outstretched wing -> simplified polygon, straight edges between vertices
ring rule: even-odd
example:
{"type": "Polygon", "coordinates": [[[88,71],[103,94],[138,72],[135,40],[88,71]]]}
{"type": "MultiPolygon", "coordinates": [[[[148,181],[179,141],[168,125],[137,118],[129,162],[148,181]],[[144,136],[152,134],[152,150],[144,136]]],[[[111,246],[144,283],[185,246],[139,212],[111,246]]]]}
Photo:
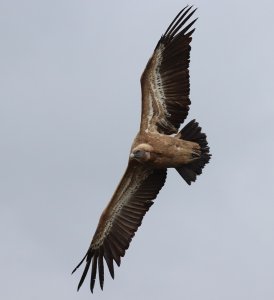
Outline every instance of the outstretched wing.
{"type": "Polygon", "coordinates": [[[98,270],[101,289],[103,289],[104,279],[104,259],[107,264],[110,274],[114,279],[114,273],[113,260],[120,267],[120,259],[124,256],[135,233],[140,225],[145,214],[149,209],[160,190],[165,183],[166,175],[166,170],[154,170],[146,168],[138,163],[130,162],[126,171],[111,200],[103,212],[100,218],[99,223],[89,248],[85,256],[73,271],[74,272],[86,259],[86,265],[78,286],[78,291],[84,281],[92,261],[90,288],[92,293],[94,287],[97,271],[98,270]]]}
{"type": "Polygon", "coordinates": [[[190,89],[189,80],[189,64],[191,36],[195,29],[191,29],[196,19],[189,23],[188,22],[195,11],[190,7],[185,7],[175,18],[159,41],[141,77],[142,95],[142,108],[141,131],[157,131],[164,134],[172,134],[177,132],[180,125],[185,119],[188,113],[190,103],[189,94],[190,89]]]}

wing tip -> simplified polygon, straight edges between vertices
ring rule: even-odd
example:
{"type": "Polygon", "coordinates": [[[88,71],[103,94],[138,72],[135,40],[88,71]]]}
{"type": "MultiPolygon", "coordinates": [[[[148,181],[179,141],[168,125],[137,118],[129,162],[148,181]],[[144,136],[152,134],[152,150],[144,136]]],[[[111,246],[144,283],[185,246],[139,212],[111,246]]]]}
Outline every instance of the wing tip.
{"type": "Polygon", "coordinates": [[[81,265],[84,261],[87,256],[88,256],[88,252],[87,252],[80,262],[78,264],[73,270],[71,273],[71,275],[74,274],[74,273],[81,265]]]}
{"type": "MultiPolygon", "coordinates": [[[[186,5],[176,16],[167,28],[165,32],[161,37],[158,42],[155,48],[155,50],[158,48],[161,43],[168,38],[168,40],[173,40],[174,36],[180,29],[196,11],[199,8],[192,6],[186,5]],[[192,7],[193,8],[195,9],[191,11],[192,7]],[[189,14],[187,13],[190,12],[189,14]]],[[[192,22],[190,27],[195,23],[198,18],[197,18],[192,22]]],[[[195,27],[190,35],[189,35],[185,33],[189,38],[191,35],[195,30],[195,27]]]]}
{"type": "Polygon", "coordinates": [[[84,261],[86,258],[86,265],[83,272],[77,287],[77,292],[80,289],[85,279],[90,266],[91,260],[93,256],[93,251],[88,250],[86,254],[80,262],[73,270],[71,274],[73,274],[81,265],[84,261]]]}
{"type": "MultiPolygon", "coordinates": [[[[164,34],[160,40],[163,40],[164,38],[168,38],[168,40],[173,39],[175,35],[180,34],[178,32],[192,16],[197,10],[199,8],[194,8],[194,6],[192,5],[190,6],[188,5],[182,9],[177,15],[168,27],[164,34]]],[[[188,29],[195,23],[198,18],[196,18],[196,19],[186,26],[187,30],[186,31],[184,27],[181,31],[182,32],[185,34],[188,29]]]]}

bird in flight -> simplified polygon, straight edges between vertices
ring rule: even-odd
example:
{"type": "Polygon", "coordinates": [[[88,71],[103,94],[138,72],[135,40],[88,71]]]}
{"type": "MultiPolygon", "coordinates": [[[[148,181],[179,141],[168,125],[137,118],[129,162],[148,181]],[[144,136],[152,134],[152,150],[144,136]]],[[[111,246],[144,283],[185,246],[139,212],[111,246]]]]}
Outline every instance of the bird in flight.
{"type": "Polygon", "coordinates": [[[88,271],[91,265],[90,289],[93,293],[97,273],[98,273],[100,286],[103,290],[104,280],[104,269],[105,263],[113,279],[114,277],[114,269],[113,262],[120,266],[121,259],[124,255],[144,216],[149,209],[165,182],[168,168],[175,168],[180,175],[189,185],[196,180],[196,176],[201,174],[203,167],[210,161],[209,149],[205,134],[201,132],[201,128],[195,120],[191,121],[180,130],[180,126],[187,117],[190,103],[189,94],[190,90],[189,73],[190,44],[194,30],[192,27],[196,20],[191,20],[195,10],[187,6],[179,12],[160,39],[141,77],[142,99],[142,108],[140,129],[134,140],[130,151],[127,169],[111,199],[101,215],[97,228],[87,252],[84,257],[72,272],[73,274],[85,260],[85,267],[77,289],[79,290],[86,277],[88,271]]]}

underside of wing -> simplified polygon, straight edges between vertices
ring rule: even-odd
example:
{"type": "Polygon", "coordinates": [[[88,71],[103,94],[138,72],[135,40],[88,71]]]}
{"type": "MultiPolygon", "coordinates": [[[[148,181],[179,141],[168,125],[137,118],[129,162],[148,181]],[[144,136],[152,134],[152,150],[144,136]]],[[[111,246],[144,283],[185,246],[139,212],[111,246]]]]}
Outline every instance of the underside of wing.
{"type": "Polygon", "coordinates": [[[187,116],[190,103],[189,94],[190,90],[189,79],[189,72],[190,44],[194,30],[191,26],[195,23],[196,19],[190,22],[189,21],[195,11],[190,7],[185,7],[175,18],[159,41],[145,69],[141,79],[142,91],[142,109],[141,130],[146,131],[156,131],[160,133],[169,134],[177,133],[180,126],[187,116]]]}
{"type": "Polygon", "coordinates": [[[114,273],[113,260],[119,267],[121,258],[124,256],[135,233],[140,225],[145,214],[149,209],[160,190],[165,183],[166,175],[166,170],[154,170],[146,168],[138,163],[130,163],[126,171],[111,200],[101,216],[98,226],[86,255],[73,271],[73,272],[86,260],[86,265],[78,286],[78,291],[81,286],[91,265],[91,275],[90,288],[92,293],[93,291],[97,272],[99,275],[100,288],[103,289],[104,279],[104,259],[113,279],[114,273]]]}

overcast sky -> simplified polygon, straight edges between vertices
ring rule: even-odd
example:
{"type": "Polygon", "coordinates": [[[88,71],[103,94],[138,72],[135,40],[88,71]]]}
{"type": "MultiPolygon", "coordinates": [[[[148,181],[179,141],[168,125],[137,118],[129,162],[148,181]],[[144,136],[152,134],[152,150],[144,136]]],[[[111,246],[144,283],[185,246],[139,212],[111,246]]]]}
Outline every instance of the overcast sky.
{"type": "Polygon", "coordinates": [[[0,0],[0,86],[0,218],[1,222],[0,273],[0,298],[5,300],[84,299],[113,299],[262,300],[274,300],[274,158],[273,116],[274,112],[273,54],[274,50],[273,1],[212,1],[138,1],[46,0],[5,1],[0,0]],[[197,118],[207,135],[213,157],[196,182],[189,187],[175,171],[169,169],[167,183],[144,220],[122,262],[114,281],[107,273],[104,292],[96,284],[95,295],[91,296],[87,281],[78,294],[76,290],[82,269],[72,276],[71,272],[86,251],[102,210],[109,200],[125,169],[131,143],[139,127],[140,115],[140,76],[160,36],[175,16],[187,4],[194,4],[198,9],[195,15],[199,17],[193,37],[190,66],[192,103],[188,119],[197,118]]]}

